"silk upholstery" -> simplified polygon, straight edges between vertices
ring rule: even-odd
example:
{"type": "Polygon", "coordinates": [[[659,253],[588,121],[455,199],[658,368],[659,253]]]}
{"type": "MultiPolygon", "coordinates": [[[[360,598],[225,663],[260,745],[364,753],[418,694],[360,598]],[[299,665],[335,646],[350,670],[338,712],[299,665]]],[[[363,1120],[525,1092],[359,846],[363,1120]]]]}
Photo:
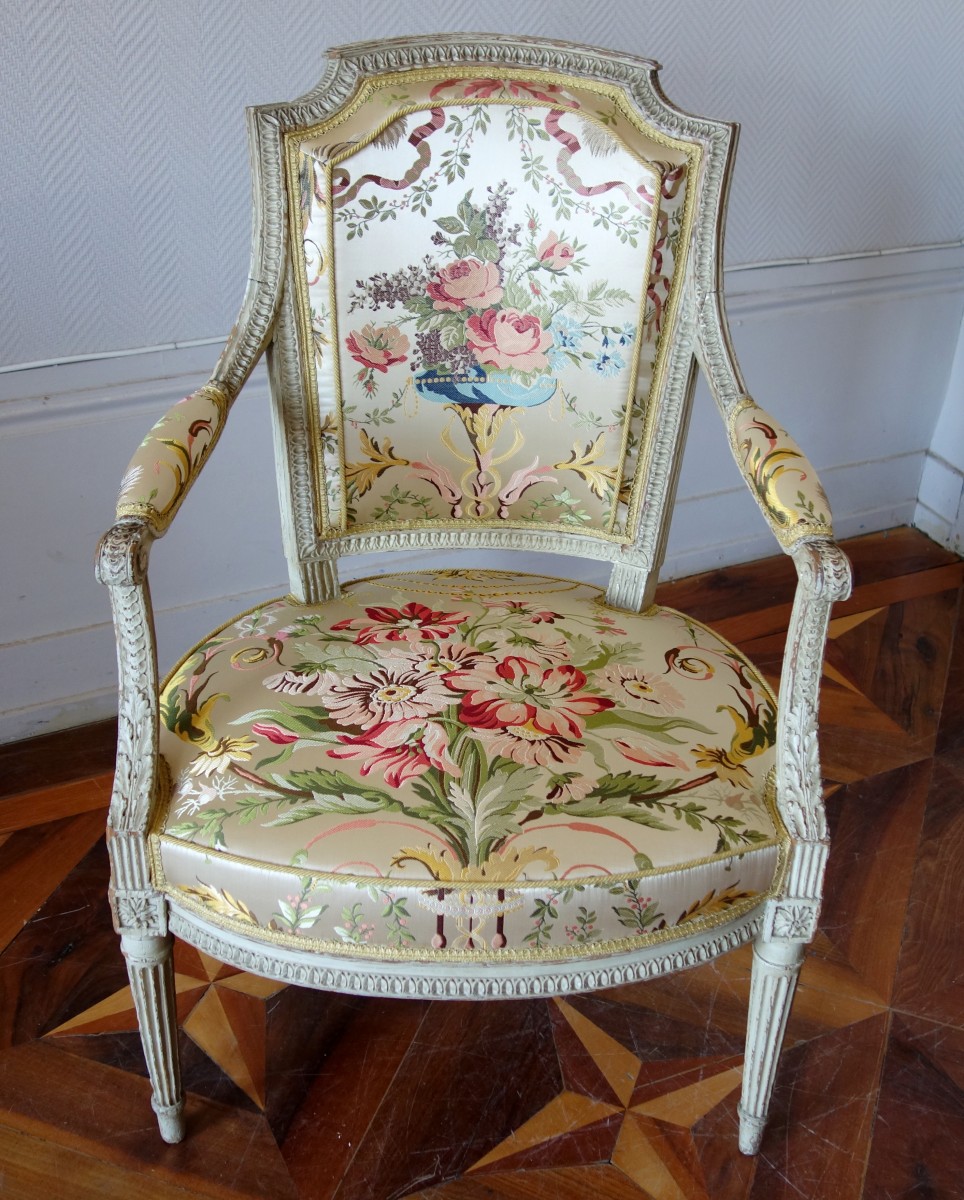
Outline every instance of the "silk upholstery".
{"type": "Polygon", "coordinates": [[[785,836],[767,800],[777,710],[767,685],[740,654],[707,628],[659,607],[641,615],[610,609],[596,588],[563,580],[487,571],[450,571],[378,577],[347,586],[340,599],[315,609],[274,601],[232,622],[181,662],[161,694],[166,733],[161,745],[174,779],[169,801],[155,825],[155,856],[172,895],[229,921],[318,943],[391,954],[449,949],[555,955],[570,942],[620,943],[755,903],[773,882],[785,836]],[[472,935],[495,915],[499,932],[472,935]],[[454,912],[457,937],[439,919],[454,912]],[[538,921],[547,904],[558,915],[551,921],[538,921]]]}

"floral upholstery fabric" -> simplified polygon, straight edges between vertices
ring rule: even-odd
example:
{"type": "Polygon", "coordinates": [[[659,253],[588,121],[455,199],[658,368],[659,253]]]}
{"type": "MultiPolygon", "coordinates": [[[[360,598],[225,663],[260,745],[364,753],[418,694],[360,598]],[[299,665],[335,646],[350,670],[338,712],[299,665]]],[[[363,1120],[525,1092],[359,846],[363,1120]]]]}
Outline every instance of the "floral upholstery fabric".
{"type": "Polygon", "coordinates": [[[443,571],[380,577],[348,585],[339,599],[315,608],[274,600],[234,621],[202,643],[177,666],[162,692],[162,752],[171,770],[171,790],[156,815],[152,843],[157,881],[174,899],[242,932],[347,954],[427,957],[465,954],[557,958],[589,943],[610,951],[631,947],[690,923],[713,924],[759,903],[778,877],[786,836],[767,794],[775,738],[776,706],[767,685],[741,655],[709,630],[681,614],[658,607],[640,616],[609,608],[597,587],[562,580],[489,571],[443,571]]]}
{"type": "Polygon", "coordinates": [[[459,523],[559,528],[630,540],[639,504],[636,469],[643,456],[651,398],[668,339],[659,338],[680,285],[689,216],[687,182],[699,149],[644,129],[618,89],[536,73],[452,78],[442,69],[382,77],[364,87],[358,100],[290,146],[291,186],[300,199],[296,284],[320,478],[319,525],[325,533],[459,523]]]}
{"type": "Polygon", "coordinates": [[[807,536],[833,537],[831,512],[828,499],[814,468],[792,437],[748,397],[735,411],[730,421],[730,436],[734,454],[749,485],[779,539],[787,546],[807,536]]]}
{"type": "Polygon", "coordinates": [[[208,384],[177,403],[154,425],[133,456],[123,480],[117,502],[118,517],[135,516],[144,518],[159,532],[166,529],[219,437],[228,411],[228,393],[216,385],[208,384]]]}

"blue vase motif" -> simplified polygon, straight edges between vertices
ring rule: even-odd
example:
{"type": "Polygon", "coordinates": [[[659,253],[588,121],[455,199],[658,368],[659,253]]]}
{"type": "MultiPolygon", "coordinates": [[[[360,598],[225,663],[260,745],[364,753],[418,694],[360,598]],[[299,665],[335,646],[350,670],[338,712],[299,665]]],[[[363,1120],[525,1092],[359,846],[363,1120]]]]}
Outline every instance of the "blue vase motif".
{"type": "Polygon", "coordinates": [[[457,374],[440,373],[434,368],[422,371],[415,376],[414,387],[419,396],[436,403],[454,403],[469,406],[492,404],[507,407],[532,408],[547,402],[557,390],[557,380],[550,376],[541,376],[528,386],[513,381],[510,372],[502,370],[486,370],[481,367],[472,367],[457,374]]]}

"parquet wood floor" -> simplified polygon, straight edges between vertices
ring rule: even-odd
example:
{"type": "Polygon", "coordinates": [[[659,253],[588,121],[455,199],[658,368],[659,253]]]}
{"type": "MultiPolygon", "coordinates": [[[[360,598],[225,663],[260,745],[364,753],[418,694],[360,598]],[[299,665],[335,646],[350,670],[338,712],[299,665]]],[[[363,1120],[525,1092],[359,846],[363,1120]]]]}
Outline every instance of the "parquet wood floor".
{"type": "MultiPolygon", "coordinates": [[[[749,971],[746,952],[683,975],[565,1000],[471,1004],[353,999],[280,986],[214,963],[187,946],[177,945],[177,988],[190,1138],[173,1148],[157,1137],[124,969],[106,906],[107,861],[102,836],[112,754],[109,726],[55,735],[0,751],[0,1197],[16,1199],[243,1197],[265,1200],[640,1200],[884,1200],[964,1197],[964,941],[964,886],[958,867],[964,857],[964,618],[961,562],[911,530],[896,530],[851,541],[858,587],[835,613],[824,676],[823,749],[833,844],[820,932],[804,967],[762,1152],[754,1161],[736,1151],[736,1121],[749,971]]],[[[780,558],[666,585],[659,599],[716,624],[766,671],[777,671],[792,591],[792,564],[780,558]]]]}

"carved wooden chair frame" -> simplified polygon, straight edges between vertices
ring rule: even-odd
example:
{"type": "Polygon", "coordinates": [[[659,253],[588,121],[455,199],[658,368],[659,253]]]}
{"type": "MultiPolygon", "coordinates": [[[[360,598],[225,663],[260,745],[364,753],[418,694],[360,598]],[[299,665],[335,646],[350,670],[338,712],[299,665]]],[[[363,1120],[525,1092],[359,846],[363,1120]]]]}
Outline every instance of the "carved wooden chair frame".
{"type": "Polygon", "coordinates": [[[828,845],[817,750],[817,708],[822,656],[831,604],[849,594],[850,566],[832,539],[829,520],[801,514],[789,520],[741,453],[741,418],[761,413],[748,398],[728,337],[721,290],[722,227],[737,126],[685,115],[665,100],[652,61],[565,44],[501,36],[449,35],[436,38],[364,43],[334,51],[319,86],[293,103],[250,109],[248,121],[256,193],[251,277],[239,318],[209,381],[191,400],[207,410],[210,435],[198,441],[170,496],[123,495],[116,522],[99,545],[98,578],[109,587],[117,632],[120,680],[117,768],[109,817],[112,909],[128,965],[162,1137],[176,1142],[184,1132],[171,955],[172,933],[228,964],[287,982],[350,993],[449,998],[544,996],[610,987],[695,965],[752,940],[754,957],[740,1123],[740,1149],[754,1154],[759,1146],[792,994],[806,945],[815,932],[828,845]],[[304,446],[299,357],[289,277],[291,257],[284,175],[285,135],[315,124],[344,103],[367,76],[440,64],[482,64],[568,74],[620,87],[652,127],[700,146],[702,154],[696,218],[663,402],[668,416],[655,442],[646,486],[645,511],[634,545],[620,547],[554,531],[435,530],[318,537],[297,451],[279,469],[284,536],[294,598],[314,605],[338,595],[337,558],[345,553],[468,546],[560,551],[612,562],[607,602],[636,613],[651,603],[664,548],[697,364],[703,369],[731,437],[734,455],[767,521],[797,567],[798,581],[780,687],[775,801],[792,840],[780,893],[707,933],[691,933],[627,954],[526,964],[366,962],[312,953],[237,936],[172,902],[154,886],[146,843],[152,807],[164,784],[165,765],[158,751],[158,673],[147,569],[151,543],[164,533],[213,447],[234,398],[267,348],[279,445],[304,446]]]}

